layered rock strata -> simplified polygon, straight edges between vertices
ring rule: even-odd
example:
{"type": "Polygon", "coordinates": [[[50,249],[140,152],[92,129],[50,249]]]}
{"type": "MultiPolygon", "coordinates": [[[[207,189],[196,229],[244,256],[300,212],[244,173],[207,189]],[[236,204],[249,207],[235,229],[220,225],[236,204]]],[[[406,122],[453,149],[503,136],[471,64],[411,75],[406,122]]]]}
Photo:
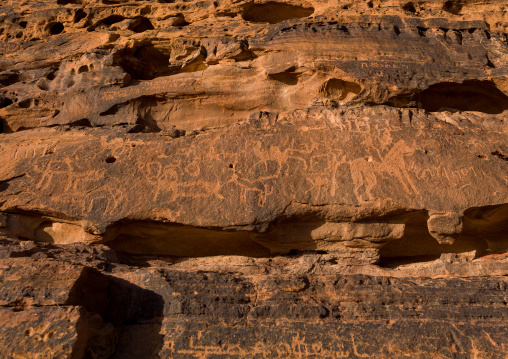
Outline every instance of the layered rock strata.
{"type": "Polygon", "coordinates": [[[2,357],[137,358],[196,358],[221,356],[235,358],[281,357],[357,358],[361,357],[400,358],[410,355],[421,358],[445,358],[464,357],[501,358],[506,354],[507,317],[508,259],[506,254],[472,260],[456,255],[445,255],[433,262],[380,267],[372,265],[356,266],[347,265],[326,254],[311,253],[299,256],[280,256],[258,259],[238,256],[168,259],[157,257],[134,257],[118,254],[103,245],[91,246],[80,244],[59,246],[2,238],[0,315],[5,323],[0,330],[2,357]]]}
{"type": "Polygon", "coordinates": [[[508,6],[502,0],[358,1],[199,1],[47,0],[35,2],[12,0],[0,6],[0,316],[5,324],[0,330],[0,353],[6,358],[90,358],[336,357],[502,358],[507,351],[508,153],[508,6]]]}

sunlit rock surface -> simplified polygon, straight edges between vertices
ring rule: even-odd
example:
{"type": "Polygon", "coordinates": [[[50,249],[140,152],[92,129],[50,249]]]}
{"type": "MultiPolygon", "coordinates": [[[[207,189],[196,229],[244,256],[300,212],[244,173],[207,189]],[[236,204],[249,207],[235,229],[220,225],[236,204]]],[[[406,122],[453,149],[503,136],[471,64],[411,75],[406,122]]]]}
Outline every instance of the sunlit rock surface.
{"type": "Polygon", "coordinates": [[[507,302],[508,244],[508,6],[504,0],[362,1],[243,1],[13,0],[0,4],[0,314],[0,354],[7,358],[404,358],[503,358],[508,350],[507,302]]]}

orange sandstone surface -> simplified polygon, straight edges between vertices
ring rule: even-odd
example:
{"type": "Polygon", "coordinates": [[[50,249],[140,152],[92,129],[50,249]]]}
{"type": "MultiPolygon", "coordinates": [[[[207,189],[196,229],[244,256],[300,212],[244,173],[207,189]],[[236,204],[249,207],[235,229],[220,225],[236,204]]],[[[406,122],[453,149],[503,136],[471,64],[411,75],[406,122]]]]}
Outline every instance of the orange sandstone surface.
{"type": "Polygon", "coordinates": [[[249,1],[241,0],[10,0],[0,3],[0,322],[0,357],[5,358],[137,358],[505,358],[508,350],[508,6],[505,0],[369,0],[249,1]]]}

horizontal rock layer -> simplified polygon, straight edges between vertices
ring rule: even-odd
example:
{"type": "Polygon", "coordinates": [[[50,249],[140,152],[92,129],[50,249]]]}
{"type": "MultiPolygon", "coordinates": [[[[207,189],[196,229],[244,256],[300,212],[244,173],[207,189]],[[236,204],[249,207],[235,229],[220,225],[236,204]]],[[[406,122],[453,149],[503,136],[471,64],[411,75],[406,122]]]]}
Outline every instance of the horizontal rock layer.
{"type": "Polygon", "coordinates": [[[294,357],[355,358],[367,355],[381,358],[430,357],[454,358],[459,355],[492,358],[502,357],[505,352],[507,306],[506,302],[508,263],[507,255],[489,259],[469,260],[457,257],[443,257],[431,265],[415,264],[400,266],[396,269],[367,266],[348,267],[337,263],[327,255],[314,254],[256,259],[245,257],[209,257],[200,259],[162,260],[157,257],[116,257],[115,253],[103,246],[92,248],[79,244],[59,246],[2,238],[2,246],[0,315],[7,324],[0,330],[3,339],[0,351],[4,357],[40,357],[39,353],[48,353],[48,357],[146,358],[163,357],[212,357],[216,355],[247,358],[270,357],[294,357]],[[53,275],[53,280],[43,279],[53,275]]]}
{"type": "Polygon", "coordinates": [[[482,121],[459,114],[427,114],[418,111],[359,107],[346,110],[312,109],[288,113],[271,119],[265,112],[235,126],[177,138],[156,134],[129,133],[128,129],[94,129],[62,131],[58,129],[32,130],[8,135],[0,146],[3,157],[8,159],[1,170],[4,225],[0,231],[28,239],[62,243],[81,241],[89,243],[104,242],[124,251],[142,254],[190,255],[241,254],[260,256],[297,250],[317,249],[333,252],[361,249],[375,260],[377,251],[386,244],[396,241],[388,251],[391,256],[439,254],[443,252],[502,250],[506,248],[508,187],[506,181],[508,168],[503,153],[507,153],[504,127],[501,123],[486,131],[482,121]],[[400,247],[413,247],[405,252],[400,247]]]}

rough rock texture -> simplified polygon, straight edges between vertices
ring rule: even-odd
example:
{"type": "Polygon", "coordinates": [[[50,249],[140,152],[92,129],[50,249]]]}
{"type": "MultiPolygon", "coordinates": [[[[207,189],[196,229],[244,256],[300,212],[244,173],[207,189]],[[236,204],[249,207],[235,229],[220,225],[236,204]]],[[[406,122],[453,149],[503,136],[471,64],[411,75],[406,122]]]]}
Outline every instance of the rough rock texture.
{"type": "Polygon", "coordinates": [[[0,316],[0,357],[10,358],[208,358],[229,357],[400,358],[503,358],[507,354],[508,192],[508,6],[504,0],[428,0],[248,1],[10,0],[0,4],[0,316]]]}
{"type": "Polygon", "coordinates": [[[472,260],[456,255],[444,255],[434,262],[381,267],[373,265],[352,266],[336,261],[330,255],[313,253],[297,256],[278,256],[270,258],[229,257],[175,258],[116,256],[112,250],[102,245],[92,247],[80,244],[56,245],[2,238],[2,246],[0,316],[6,324],[0,330],[0,353],[7,358],[45,357],[94,358],[195,358],[220,356],[250,358],[275,357],[356,358],[360,357],[399,358],[408,356],[422,358],[452,358],[461,357],[500,358],[506,355],[508,275],[508,258],[506,254],[472,260]]]}

